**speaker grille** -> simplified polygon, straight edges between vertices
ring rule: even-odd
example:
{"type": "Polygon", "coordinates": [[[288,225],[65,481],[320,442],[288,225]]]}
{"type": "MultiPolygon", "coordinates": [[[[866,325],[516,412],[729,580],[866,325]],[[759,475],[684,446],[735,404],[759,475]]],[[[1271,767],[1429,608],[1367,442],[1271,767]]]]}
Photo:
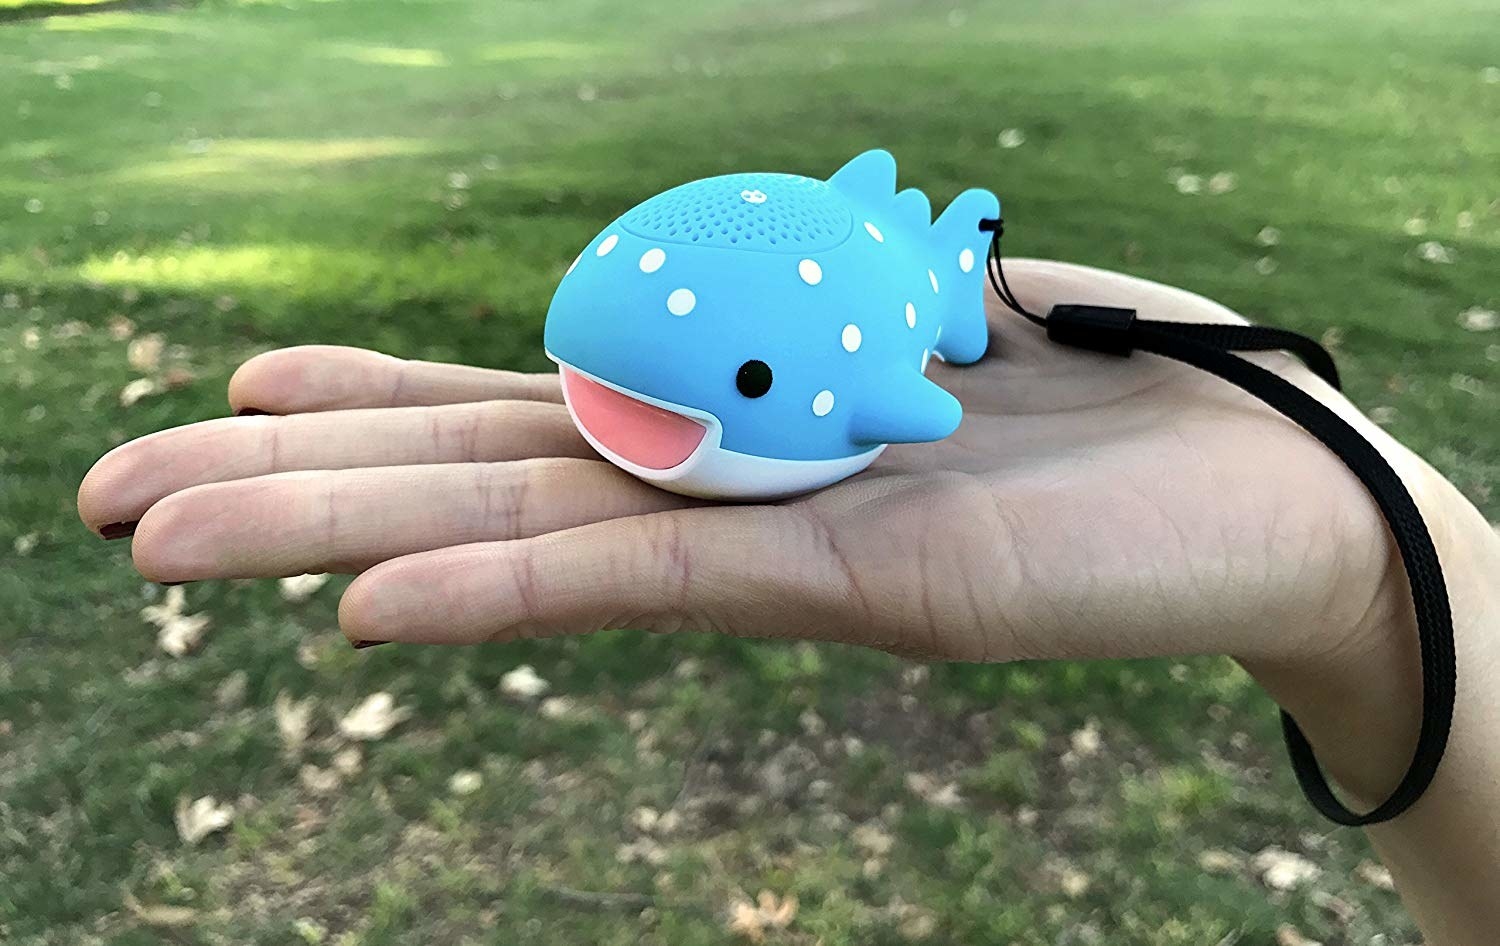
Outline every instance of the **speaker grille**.
{"type": "Polygon", "coordinates": [[[801,176],[769,173],[745,173],[710,178],[681,185],[645,201],[624,215],[620,226],[635,235],[660,242],[771,252],[806,254],[835,247],[848,238],[853,220],[841,197],[826,182],[801,176]]]}

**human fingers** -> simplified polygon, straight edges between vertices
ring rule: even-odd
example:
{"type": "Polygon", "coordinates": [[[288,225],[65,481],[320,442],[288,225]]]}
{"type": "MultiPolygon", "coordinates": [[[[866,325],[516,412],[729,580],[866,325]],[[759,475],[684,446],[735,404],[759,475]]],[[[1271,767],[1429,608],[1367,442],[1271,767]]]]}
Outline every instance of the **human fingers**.
{"type": "Polygon", "coordinates": [[[105,527],[137,522],[151,505],[177,491],[194,486],[296,470],[328,470],[440,463],[489,462],[538,457],[595,457],[561,405],[524,401],[498,401],[482,403],[391,409],[352,410],[277,417],[222,418],[155,433],[117,447],[94,465],[79,488],[79,515],[93,530],[109,532],[105,527]]]}
{"type": "Polygon", "coordinates": [[[493,400],[531,400],[562,403],[561,388],[555,373],[532,374],[459,365],[401,359],[373,351],[345,346],[307,345],[271,351],[248,360],[235,372],[229,384],[229,401],[236,412],[284,414],[376,407],[421,406],[493,400]]]}
{"type": "Polygon", "coordinates": [[[138,570],[151,580],[176,582],[203,579],[270,577],[323,572],[354,572],[384,560],[450,545],[525,538],[595,522],[683,507],[691,501],[648,486],[599,460],[549,458],[496,463],[473,463],[287,473],[197,486],[175,493],[151,507],[141,521],[131,549],[138,570]]]}

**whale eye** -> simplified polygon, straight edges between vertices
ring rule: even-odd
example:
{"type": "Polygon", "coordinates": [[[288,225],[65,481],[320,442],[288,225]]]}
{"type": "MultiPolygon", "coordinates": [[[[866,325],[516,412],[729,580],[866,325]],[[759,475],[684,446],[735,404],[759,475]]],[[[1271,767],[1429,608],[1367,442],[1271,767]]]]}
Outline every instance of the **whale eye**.
{"type": "Polygon", "coordinates": [[[768,392],[772,384],[772,371],[766,363],[758,360],[750,360],[741,365],[737,373],[735,381],[738,391],[747,398],[759,398],[768,392]]]}

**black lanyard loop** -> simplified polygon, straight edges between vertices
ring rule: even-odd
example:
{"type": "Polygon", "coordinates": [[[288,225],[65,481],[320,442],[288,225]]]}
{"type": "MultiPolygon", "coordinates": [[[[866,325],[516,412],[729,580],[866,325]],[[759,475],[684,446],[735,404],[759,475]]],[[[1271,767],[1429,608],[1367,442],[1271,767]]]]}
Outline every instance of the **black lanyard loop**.
{"type": "Polygon", "coordinates": [[[1434,777],[1445,750],[1453,716],[1456,686],[1455,647],[1449,601],[1440,562],[1427,526],[1410,493],[1385,458],[1347,421],[1301,388],[1233,352],[1283,350],[1294,354],[1334,389],[1341,387],[1337,369],[1329,353],[1314,340],[1290,331],[1259,326],[1177,323],[1138,319],[1134,310],[1088,305],[1056,305],[1044,318],[1026,310],[1013,295],[1004,276],[1000,251],[1003,220],[981,220],[979,229],[992,233],[987,270],[993,289],[1010,309],[1047,330],[1048,338],[1061,344],[1123,356],[1138,350],[1177,360],[1209,372],[1255,396],[1303,428],[1339,457],[1373,497],[1395,540],[1411,588],[1420,648],[1422,684],[1422,716],[1417,744],[1407,772],[1388,798],[1368,813],[1358,814],[1339,801],[1304,734],[1289,713],[1281,712],[1283,731],[1296,777],[1306,797],[1321,814],[1340,825],[1361,826],[1388,821],[1404,812],[1419,799],[1434,777]]]}

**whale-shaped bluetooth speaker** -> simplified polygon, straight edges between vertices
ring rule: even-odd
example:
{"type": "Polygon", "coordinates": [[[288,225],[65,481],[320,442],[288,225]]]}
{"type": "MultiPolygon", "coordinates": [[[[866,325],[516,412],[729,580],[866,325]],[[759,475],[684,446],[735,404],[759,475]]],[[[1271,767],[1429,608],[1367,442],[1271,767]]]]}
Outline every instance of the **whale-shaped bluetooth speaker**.
{"type": "Polygon", "coordinates": [[[584,438],[610,462],[662,488],[697,497],[745,500],[779,498],[821,488],[865,469],[888,444],[938,441],[956,430],[963,412],[957,399],[923,375],[931,356],[962,365],[980,359],[987,345],[982,280],[989,237],[978,222],[999,216],[999,200],[987,190],[968,190],[957,197],[934,223],[927,197],[915,188],[896,192],[896,162],[887,151],[861,153],[826,181],[786,173],[743,173],[707,178],[673,188],[641,203],[605,228],[569,267],[550,304],[544,335],[547,354],[559,365],[567,407],[584,438]]]}

